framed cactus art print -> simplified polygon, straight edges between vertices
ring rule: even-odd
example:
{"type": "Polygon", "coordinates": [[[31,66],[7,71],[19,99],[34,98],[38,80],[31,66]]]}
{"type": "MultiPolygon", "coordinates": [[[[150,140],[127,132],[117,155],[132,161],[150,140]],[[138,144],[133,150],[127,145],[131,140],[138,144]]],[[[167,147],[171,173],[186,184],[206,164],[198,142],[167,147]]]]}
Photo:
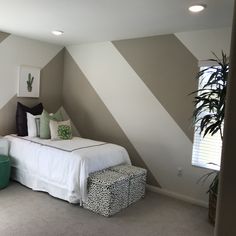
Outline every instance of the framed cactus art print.
{"type": "Polygon", "coordinates": [[[18,91],[17,96],[20,97],[25,97],[38,98],[40,94],[40,68],[31,66],[20,66],[19,69],[19,78],[18,91]]]}

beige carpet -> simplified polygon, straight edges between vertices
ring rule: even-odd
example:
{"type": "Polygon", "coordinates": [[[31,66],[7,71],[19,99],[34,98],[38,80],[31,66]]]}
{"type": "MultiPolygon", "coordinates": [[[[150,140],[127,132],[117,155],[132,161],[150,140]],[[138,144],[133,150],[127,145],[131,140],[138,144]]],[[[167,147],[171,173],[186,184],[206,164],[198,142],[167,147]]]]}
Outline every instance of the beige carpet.
{"type": "Polygon", "coordinates": [[[114,216],[110,218],[106,218],[95,214],[78,206],[54,198],[45,193],[35,192],[14,182],[5,189],[0,191],[0,236],[36,236],[60,235],[103,236],[191,236],[204,236],[213,235],[213,228],[207,221],[207,210],[203,208],[199,207],[150,192],[148,192],[146,198],[133,205],[114,216]]]}

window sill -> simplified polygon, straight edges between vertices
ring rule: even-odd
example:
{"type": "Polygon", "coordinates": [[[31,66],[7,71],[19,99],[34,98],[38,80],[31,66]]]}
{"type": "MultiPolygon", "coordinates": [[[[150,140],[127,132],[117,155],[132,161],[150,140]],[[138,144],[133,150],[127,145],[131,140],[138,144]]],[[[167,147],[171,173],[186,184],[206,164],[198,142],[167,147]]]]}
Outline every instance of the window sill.
{"type": "Polygon", "coordinates": [[[197,163],[192,163],[192,166],[195,167],[206,169],[211,170],[220,171],[220,166],[215,165],[211,164],[197,163]]]}

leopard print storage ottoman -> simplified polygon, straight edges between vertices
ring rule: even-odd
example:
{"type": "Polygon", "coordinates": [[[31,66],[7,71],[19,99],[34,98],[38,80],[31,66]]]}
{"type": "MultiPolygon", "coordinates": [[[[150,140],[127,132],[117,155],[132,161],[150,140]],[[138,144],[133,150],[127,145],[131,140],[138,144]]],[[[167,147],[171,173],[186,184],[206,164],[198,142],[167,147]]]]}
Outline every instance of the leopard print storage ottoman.
{"type": "Polygon", "coordinates": [[[147,170],[139,167],[137,167],[130,165],[121,165],[117,166],[109,168],[109,170],[129,176],[129,194],[128,205],[129,205],[137,201],[145,196],[145,192],[146,180],[147,170]]]}
{"type": "Polygon", "coordinates": [[[88,181],[88,197],[87,201],[83,203],[83,207],[97,213],[107,217],[113,215],[118,212],[122,209],[128,207],[128,197],[129,181],[129,177],[126,175],[108,170],[103,170],[105,171],[100,171],[90,174],[88,181]]]}

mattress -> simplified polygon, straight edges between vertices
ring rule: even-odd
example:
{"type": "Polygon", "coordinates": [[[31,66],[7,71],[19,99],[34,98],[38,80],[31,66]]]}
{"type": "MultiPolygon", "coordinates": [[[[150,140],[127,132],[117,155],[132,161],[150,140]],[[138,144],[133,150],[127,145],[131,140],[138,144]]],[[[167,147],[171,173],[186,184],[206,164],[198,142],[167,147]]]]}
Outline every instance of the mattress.
{"type": "Polygon", "coordinates": [[[38,191],[44,191],[55,197],[65,200],[71,203],[78,203],[87,199],[87,179],[90,173],[121,164],[131,164],[127,151],[122,147],[118,145],[77,137],[75,137],[71,140],[60,140],[56,141],[39,139],[39,138],[20,137],[15,135],[9,135],[5,137],[10,141],[10,147],[9,154],[12,158],[12,178],[26,186],[38,191]]]}

